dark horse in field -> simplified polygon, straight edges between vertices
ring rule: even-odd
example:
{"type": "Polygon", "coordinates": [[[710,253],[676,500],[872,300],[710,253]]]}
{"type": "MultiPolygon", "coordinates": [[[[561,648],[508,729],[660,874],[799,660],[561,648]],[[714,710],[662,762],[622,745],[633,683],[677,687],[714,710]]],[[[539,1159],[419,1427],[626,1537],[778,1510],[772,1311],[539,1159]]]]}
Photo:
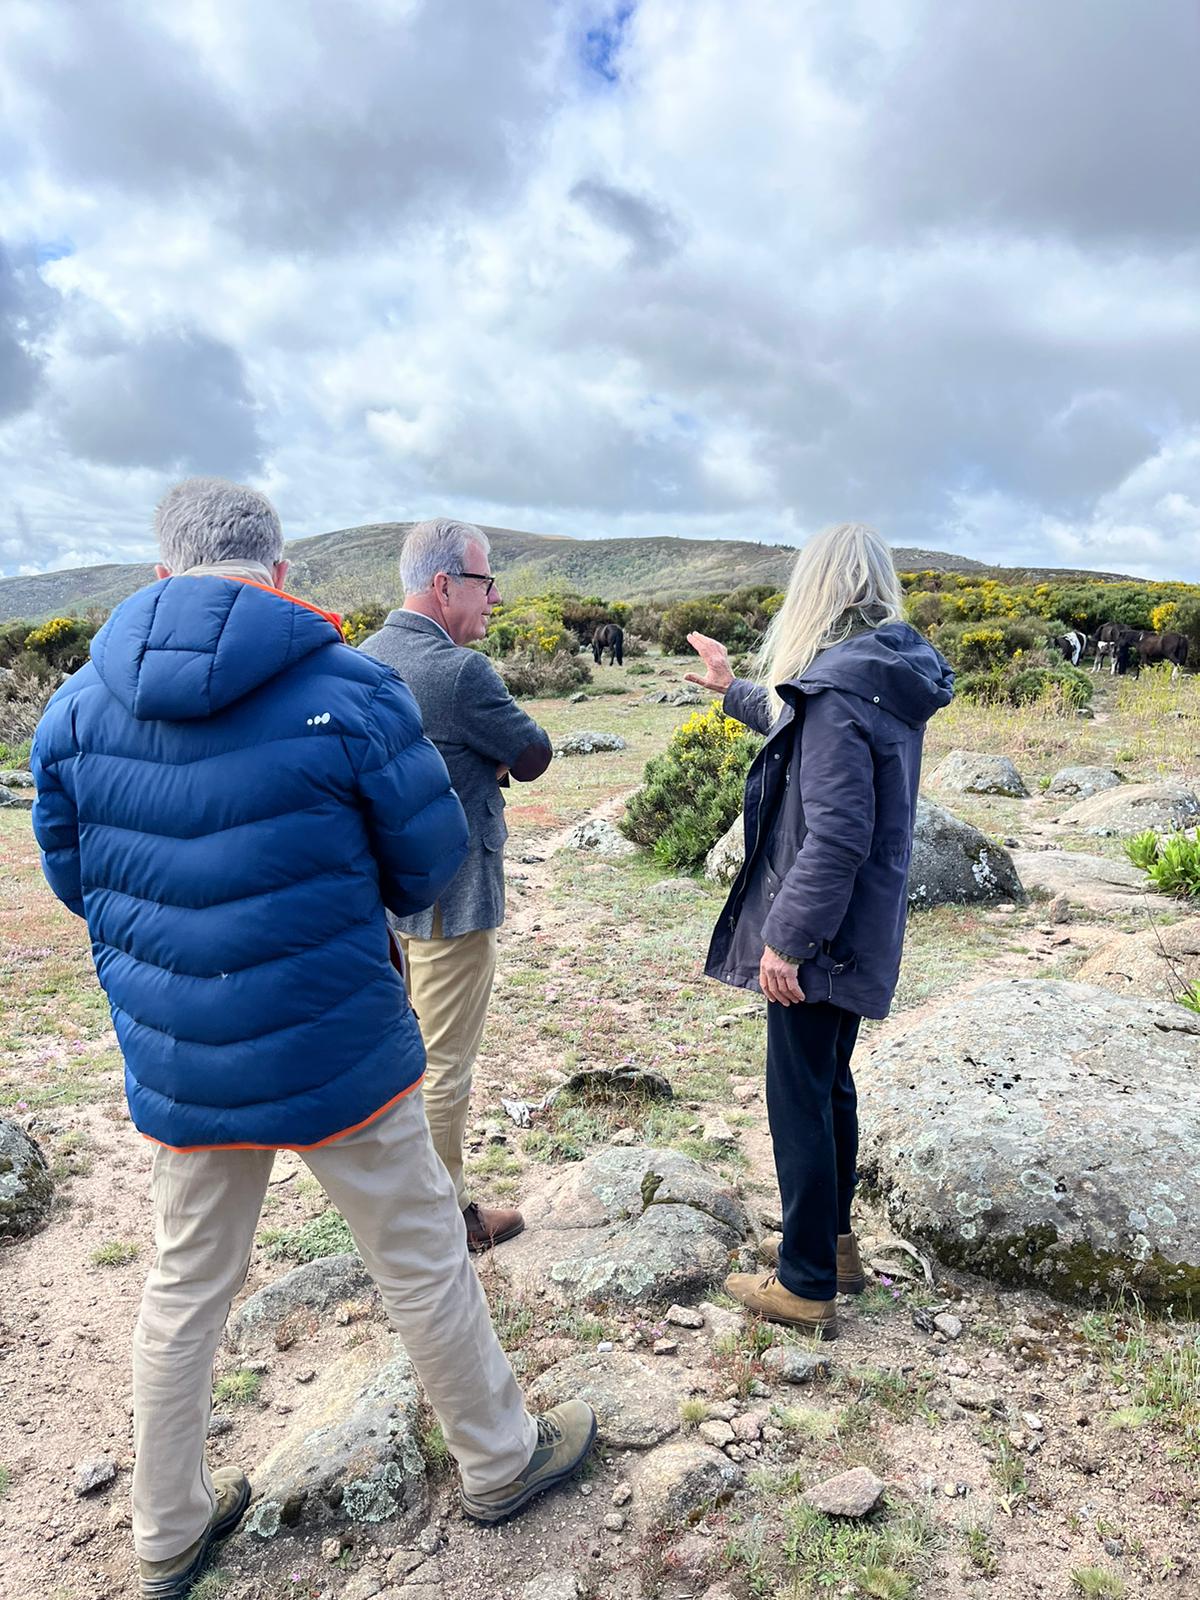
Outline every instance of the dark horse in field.
{"type": "Polygon", "coordinates": [[[1186,664],[1188,656],[1188,638],[1179,632],[1165,632],[1161,634],[1147,633],[1142,636],[1136,647],[1140,665],[1150,665],[1167,662],[1172,665],[1172,682],[1178,677],[1181,668],[1186,664]]]}
{"type": "Polygon", "coordinates": [[[597,627],[593,635],[592,644],[595,664],[599,665],[602,661],[602,654],[607,649],[610,653],[610,664],[623,666],[623,629],[615,623],[606,623],[597,627]]]}

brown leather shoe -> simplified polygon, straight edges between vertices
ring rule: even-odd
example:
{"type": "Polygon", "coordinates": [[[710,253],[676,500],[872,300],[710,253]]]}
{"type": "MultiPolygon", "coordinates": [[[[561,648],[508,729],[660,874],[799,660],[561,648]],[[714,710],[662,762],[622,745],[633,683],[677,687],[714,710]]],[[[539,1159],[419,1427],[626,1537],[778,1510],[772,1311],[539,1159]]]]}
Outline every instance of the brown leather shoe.
{"type": "MultiPolygon", "coordinates": [[[[837,1236],[837,1290],[839,1294],[857,1295],[864,1292],[866,1285],[865,1275],[855,1235],[851,1233],[837,1236]]],[[[781,1240],[779,1235],[764,1238],[758,1246],[758,1256],[768,1267],[777,1267],[781,1240]]]]}
{"type": "Polygon", "coordinates": [[[733,1274],[725,1280],[725,1291],[752,1312],[771,1321],[797,1328],[820,1339],[831,1340],[837,1337],[836,1300],[824,1301],[809,1300],[795,1295],[786,1289],[772,1272],[764,1275],[748,1274],[733,1274]]]}
{"type": "Polygon", "coordinates": [[[463,1212],[469,1250],[474,1253],[485,1252],[497,1244],[517,1236],[525,1228],[524,1218],[518,1210],[506,1208],[487,1208],[472,1202],[463,1212]]]}

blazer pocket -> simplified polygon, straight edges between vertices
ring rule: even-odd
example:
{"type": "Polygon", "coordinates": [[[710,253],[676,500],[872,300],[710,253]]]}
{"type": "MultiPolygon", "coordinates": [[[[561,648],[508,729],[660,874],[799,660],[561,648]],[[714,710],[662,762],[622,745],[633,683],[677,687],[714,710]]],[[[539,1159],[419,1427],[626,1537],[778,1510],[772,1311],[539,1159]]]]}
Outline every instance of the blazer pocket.
{"type": "Polygon", "coordinates": [[[485,849],[494,852],[502,849],[508,836],[508,831],[504,816],[505,801],[502,795],[498,793],[487,796],[486,813],[482,830],[482,841],[485,849]]]}

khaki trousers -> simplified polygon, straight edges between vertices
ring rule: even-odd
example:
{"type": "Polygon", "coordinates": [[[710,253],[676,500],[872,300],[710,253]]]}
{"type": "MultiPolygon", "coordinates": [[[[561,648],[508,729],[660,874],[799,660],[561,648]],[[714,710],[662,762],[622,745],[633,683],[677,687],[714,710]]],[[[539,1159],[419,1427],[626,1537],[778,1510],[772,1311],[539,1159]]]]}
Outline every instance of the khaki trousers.
{"type": "Polygon", "coordinates": [[[422,1091],[434,1147],[450,1175],[463,1211],[471,1201],[465,1185],[463,1145],[470,1106],[473,1068],[483,1033],[496,967],[497,929],[478,930],[450,938],[441,937],[440,907],[434,913],[433,938],[401,937],[410,1002],[417,1017],[427,1053],[426,1072],[422,1091]]]}
{"type": "MultiPolygon", "coordinates": [[[[349,1225],[367,1269],[378,1284],[389,1319],[401,1336],[469,1492],[482,1493],[507,1485],[525,1469],[536,1444],[536,1428],[491,1323],[487,1303],[468,1256],[465,1231],[454,1189],[432,1146],[421,1096],[415,1091],[364,1129],[301,1156],[349,1225]]],[[[159,1147],[152,1166],[157,1258],[146,1284],[134,1338],[133,1368],[135,1459],[132,1490],[134,1544],[139,1557],[156,1562],[177,1556],[201,1535],[216,1503],[205,1457],[214,1357],[233,1297],[246,1279],[251,1247],[274,1157],[273,1150],[175,1151],[159,1147]]]]}

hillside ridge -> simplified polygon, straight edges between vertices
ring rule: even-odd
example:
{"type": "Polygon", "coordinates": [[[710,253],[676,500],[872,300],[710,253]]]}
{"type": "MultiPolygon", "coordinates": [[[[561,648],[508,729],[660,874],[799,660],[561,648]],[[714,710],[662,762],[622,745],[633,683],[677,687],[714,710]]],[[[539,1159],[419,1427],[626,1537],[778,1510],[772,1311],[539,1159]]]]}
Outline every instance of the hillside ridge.
{"type": "MultiPolygon", "coordinates": [[[[758,584],[784,585],[796,547],[749,541],[652,536],[588,540],[487,526],[494,566],[510,591],[522,594],[563,590],[614,600],[677,599],[758,584]]],[[[401,597],[395,556],[409,521],[354,526],[288,541],[285,552],[292,564],[287,587],[299,596],[347,611],[371,601],[396,602],[401,597]]],[[[152,563],[96,564],[95,566],[0,579],[0,622],[19,618],[36,622],[55,615],[110,609],[155,577],[152,563]]],[[[949,552],[899,546],[893,549],[898,569],[990,574],[1007,581],[1036,581],[1042,578],[1119,579],[1126,575],[1062,569],[1000,568],[949,552]]]]}

